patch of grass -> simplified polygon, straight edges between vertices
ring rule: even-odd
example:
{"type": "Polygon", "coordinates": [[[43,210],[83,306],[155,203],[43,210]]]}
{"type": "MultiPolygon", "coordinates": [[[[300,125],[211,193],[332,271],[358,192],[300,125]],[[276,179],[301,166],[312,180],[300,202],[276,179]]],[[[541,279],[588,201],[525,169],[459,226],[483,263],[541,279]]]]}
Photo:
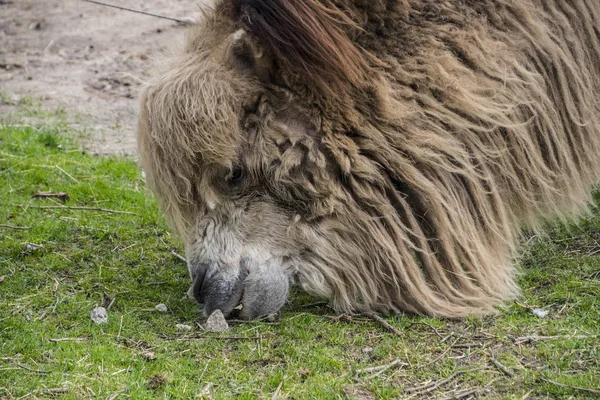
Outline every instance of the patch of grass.
{"type": "Polygon", "coordinates": [[[326,305],[305,306],[315,300],[296,292],[277,323],[253,322],[237,325],[223,335],[203,335],[195,323],[203,321],[198,307],[183,296],[190,284],[186,267],[170,251],[182,251],[180,242],[171,236],[155,202],[147,196],[142,176],[132,159],[89,156],[68,139],[69,129],[64,123],[41,127],[4,124],[0,131],[0,280],[0,398],[47,397],[76,398],[270,398],[276,393],[282,398],[306,399],[371,398],[440,398],[468,393],[481,398],[548,398],[559,399],[593,397],[593,393],[551,383],[598,389],[600,372],[600,306],[600,218],[596,212],[575,226],[549,225],[547,238],[531,237],[521,258],[523,298],[491,317],[452,321],[421,317],[392,317],[385,319],[405,334],[400,338],[364,316],[336,317],[326,305]],[[104,301],[104,294],[114,299],[107,325],[95,325],[90,319],[91,310],[104,301]],[[56,199],[31,199],[37,191],[69,193],[70,198],[65,205],[56,199]],[[80,209],[42,208],[46,206],[90,207],[133,213],[119,214],[80,209]],[[537,307],[550,311],[546,318],[536,317],[530,309],[537,307]],[[178,332],[176,323],[194,326],[193,332],[178,332]],[[389,369],[363,370],[389,364],[396,359],[401,363],[389,369]],[[157,303],[167,304],[167,314],[153,310],[157,303]],[[557,336],[553,338],[523,340],[523,336],[557,336]],[[491,358],[508,370],[509,377],[491,358]]]}

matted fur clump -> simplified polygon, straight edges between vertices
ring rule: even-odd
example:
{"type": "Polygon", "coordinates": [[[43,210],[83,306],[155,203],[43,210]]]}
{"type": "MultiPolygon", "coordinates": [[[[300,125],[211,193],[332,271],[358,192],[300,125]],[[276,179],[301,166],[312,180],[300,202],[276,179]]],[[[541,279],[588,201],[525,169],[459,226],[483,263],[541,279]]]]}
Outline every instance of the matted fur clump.
{"type": "Polygon", "coordinates": [[[365,0],[221,0],[191,32],[186,47],[144,92],[139,129],[139,151],[149,184],[157,195],[172,226],[185,241],[193,294],[209,314],[216,308],[227,314],[241,302],[243,316],[250,319],[280,309],[293,282],[316,295],[329,297],[337,310],[403,311],[451,317],[485,313],[516,295],[514,256],[520,227],[535,227],[543,217],[570,215],[587,205],[591,186],[598,180],[600,155],[600,3],[596,0],[369,1],[365,0]]]}

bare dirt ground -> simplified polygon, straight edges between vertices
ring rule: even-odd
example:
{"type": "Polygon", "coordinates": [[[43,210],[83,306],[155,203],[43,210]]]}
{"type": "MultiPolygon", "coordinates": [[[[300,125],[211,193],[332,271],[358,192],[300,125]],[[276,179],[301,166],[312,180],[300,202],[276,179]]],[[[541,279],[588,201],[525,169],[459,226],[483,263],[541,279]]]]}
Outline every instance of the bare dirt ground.
{"type": "MultiPolygon", "coordinates": [[[[105,154],[136,154],[135,129],[138,107],[138,97],[144,81],[149,79],[155,62],[182,42],[185,30],[184,24],[100,6],[77,0],[0,0],[0,92],[14,98],[25,96],[43,100],[44,107],[64,107],[70,117],[82,123],[90,134],[85,146],[94,152],[105,154]]],[[[177,18],[199,17],[198,4],[207,2],[195,0],[106,0],[109,3],[177,18]]],[[[9,112],[10,106],[0,101],[0,113],[9,112]]]]}

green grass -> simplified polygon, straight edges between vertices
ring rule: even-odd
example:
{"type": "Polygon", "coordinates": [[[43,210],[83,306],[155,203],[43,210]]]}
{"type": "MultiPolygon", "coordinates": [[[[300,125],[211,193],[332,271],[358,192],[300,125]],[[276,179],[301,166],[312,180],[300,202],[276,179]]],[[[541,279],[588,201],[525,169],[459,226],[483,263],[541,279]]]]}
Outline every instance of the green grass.
{"type": "Polygon", "coordinates": [[[276,324],[257,322],[238,324],[224,334],[203,335],[196,323],[203,321],[198,306],[183,297],[190,283],[185,265],[171,254],[172,249],[182,253],[181,243],[170,234],[154,200],[148,197],[140,171],[134,161],[124,158],[96,157],[83,153],[70,138],[72,132],[65,123],[37,126],[18,125],[12,120],[0,126],[0,268],[0,288],[0,398],[182,398],[272,398],[275,394],[290,399],[385,398],[440,398],[471,389],[480,398],[587,398],[596,394],[547,382],[597,389],[600,385],[600,342],[598,338],[579,338],[572,335],[600,335],[600,216],[594,213],[574,226],[549,225],[547,238],[532,237],[526,244],[521,258],[523,297],[519,304],[509,304],[496,316],[458,322],[405,316],[391,317],[386,320],[405,334],[400,338],[367,318],[352,315],[332,320],[333,312],[324,305],[306,306],[316,300],[295,292],[276,324]],[[62,205],[57,199],[31,199],[37,191],[66,192],[71,197],[66,206],[101,208],[134,213],[118,214],[87,210],[39,208],[62,205]],[[95,325],[90,319],[90,310],[103,302],[103,293],[115,299],[106,325],[95,325]],[[436,389],[411,392],[409,388],[451,377],[450,381],[436,389]],[[404,364],[374,373],[364,373],[359,370],[391,363],[398,358],[404,364]],[[561,336],[554,340],[517,343],[519,337],[531,335],[561,336]],[[491,363],[490,352],[513,375],[507,376],[491,363]],[[537,318],[528,307],[539,307],[549,310],[547,318],[537,318]],[[176,323],[194,326],[193,332],[177,332],[176,323]],[[169,313],[153,311],[158,302],[168,305],[169,313]],[[44,247],[32,250],[31,242],[44,247]],[[77,339],[55,342],[51,339],[77,339]]]}

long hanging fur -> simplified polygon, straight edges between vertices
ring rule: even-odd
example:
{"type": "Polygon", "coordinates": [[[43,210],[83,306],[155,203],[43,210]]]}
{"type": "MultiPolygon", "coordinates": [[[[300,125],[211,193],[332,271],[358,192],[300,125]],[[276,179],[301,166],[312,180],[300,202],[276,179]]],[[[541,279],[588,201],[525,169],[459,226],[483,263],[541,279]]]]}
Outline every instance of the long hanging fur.
{"type": "MultiPolygon", "coordinates": [[[[453,317],[486,312],[519,293],[515,281],[514,255],[520,227],[536,227],[544,217],[568,216],[585,208],[600,168],[600,2],[593,0],[370,1],[366,0],[223,0],[205,26],[195,33],[179,63],[146,93],[140,125],[140,152],[149,180],[176,228],[184,232],[183,204],[194,201],[192,180],[197,156],[228,159],[227,151],[242,137],[249,120],[265,121],[269,114],[264,108],[242,113],[244,101],[279,85],[296,94],[295,101],[318,110],[319,146],[293,147],[306,154],[301,170],[289,168],[291,151],[281,153],[277,182],[291,182],[329,200],[327,205],[309,205],[311,214],[322,222],[294,233],[296,240],[310,243],[307,268],[298,270],[309,288],[316,288],[323,278],[331,288],[332,303],[340,310],[365,309],[414,312],[453,317]],[[244,28],[274,56],[268,82],[252,79],[245,84],[233,71],[221,72],[208,54],[218,54],[222,41],[239,28],[244,28]],[[218,123],[236,114],[238,127],[218,123]],[[327,173],[315,167],[326,161],[327,173]],[[204,97],[213,92],[219,99],[204,97]]],[[[255,124],[259,132],[271,132],[269,123],[255,124]]]]}

